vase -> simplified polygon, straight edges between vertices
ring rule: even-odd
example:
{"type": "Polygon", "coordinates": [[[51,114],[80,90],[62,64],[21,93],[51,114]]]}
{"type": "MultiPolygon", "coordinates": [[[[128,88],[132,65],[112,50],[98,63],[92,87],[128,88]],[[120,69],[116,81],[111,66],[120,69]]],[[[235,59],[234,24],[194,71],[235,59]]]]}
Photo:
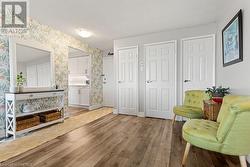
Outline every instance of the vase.
{"type": "Polygon", "coordinates": [[[217,103],[222,103],[223,101],[223,97],[212,97],[212,100],[217,103]]]}

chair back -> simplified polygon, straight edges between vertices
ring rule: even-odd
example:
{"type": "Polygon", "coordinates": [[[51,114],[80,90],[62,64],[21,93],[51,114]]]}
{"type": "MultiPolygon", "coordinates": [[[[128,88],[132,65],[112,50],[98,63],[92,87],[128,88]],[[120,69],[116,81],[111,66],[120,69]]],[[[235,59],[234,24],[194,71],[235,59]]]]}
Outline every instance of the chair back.
{"type": "Polygon", "coordinates": [[[222,143],[223,143],[221,148],[222,152],[225,152],[230,153],[233,155],[246,155],[250,153],[250,148],[249,144],[250,138],[250,96],[230,96],[232,95],[224,97],[222,106],[217,120],[220,124],[217,133],[217,140],[222,143]]]}
{"type": "Polygon", "coordinates": [[[204,90],[189,90],[185,92],[185,96],[184,105],[186,106],[199,108],[203,108],[203,100],[208,100],[209,98],[208,94],[206,94],[204,90]]]}

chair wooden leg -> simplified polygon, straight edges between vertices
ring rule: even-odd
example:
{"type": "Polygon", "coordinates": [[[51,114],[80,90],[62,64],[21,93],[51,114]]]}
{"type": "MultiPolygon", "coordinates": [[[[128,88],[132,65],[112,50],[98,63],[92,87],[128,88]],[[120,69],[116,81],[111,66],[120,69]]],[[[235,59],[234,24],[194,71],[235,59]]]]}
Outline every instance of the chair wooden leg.
{"type": "Polygon", "coordinates": [[[172,127],[174,125],[176,117],[176,115],[175,113],[172,121],[172,127]]]}
{"type": "Polygon", "coordinates": [[[186,146],[183,158],[182,162],[182,166],[185,166],[188,154],[190,150],[191,144],[189,143],[187,143],[186,146]]]}
{"type": "Polygon", "coordinates": [[[241,167],[247,167],[246,156],[239,156],[241,167]]]}

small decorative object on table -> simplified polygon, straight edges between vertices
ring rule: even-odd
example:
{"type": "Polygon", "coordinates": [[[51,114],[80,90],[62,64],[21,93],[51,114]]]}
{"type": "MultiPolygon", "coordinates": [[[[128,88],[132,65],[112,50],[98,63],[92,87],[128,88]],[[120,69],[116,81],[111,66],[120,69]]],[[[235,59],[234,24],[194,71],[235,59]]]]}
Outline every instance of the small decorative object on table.
{"type": "Polygon", "coordinates": [[[17,92],[23,92],[23,85],[26,81],[26,78],[23,77],[23,73],[21,72],[18,74],[17,75],[16,81],[17,87],[17,92]]]}
{"type": "Polygon", "coordinates": [[[212,121],[216,121],[221,107],[222,103],[218,103],[212,100],[205,100],[204,103],[203,115],[204,119],[207,119],[212,121]]]}
{"type": "Polygon", "coordinates": [[[206,93],[208,93],[210,97],[210,100],[211,98],[214,102],[221,103],[222,103],[223,97],[228,94],[230,94],[229,90],[231,89],[229,88],[224,88],[221,86],[218,87],[214,86],[211,88],[207,88],[206,93]]]}
{"type": "Polygon", "coordinates": [[[228,94],[229,94],[229,89],[231,88],[224,88],[221,86],[218,87],[214,86],[211,88],[207,88],[206,94],[207,93],[208,93],[210,97],[210,100],[205,100],[204,103],[204,107],[203,114],[204,118],[212,121],[216,121],[220,110],[223,99],[224,96],[228,94]]]}

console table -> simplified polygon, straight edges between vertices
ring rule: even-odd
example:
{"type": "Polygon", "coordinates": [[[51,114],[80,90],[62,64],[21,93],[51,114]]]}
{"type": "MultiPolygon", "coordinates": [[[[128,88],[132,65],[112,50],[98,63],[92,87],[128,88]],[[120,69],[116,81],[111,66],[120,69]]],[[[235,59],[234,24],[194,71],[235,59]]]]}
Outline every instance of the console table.
{"type": "Polygon", "coordinates": [[[58,89],[54,90],[41,91],[27,92],[13,92],[5,93],[5,112],[6,118],[6,137],[11,137],[12,135],[14,139],[15,139],[17,135],[18,135],[32,131],[38,129],[57,123],[65,121],[64,120],[64,90],[61,90],[58,89]],[[61,112],[60,115],[61,115],[59,119],[52,121],[44,123],[40,122],[38,125],[21,130],[17,131],[16,126],[17,128],[17,117],[19,120],[19,118],[27,116],[36,116],[42,113],[44,113],[53,110],[57,110],[61,112]],[[22,108],[26,105],[32,106],[33,110],[29,112],[24,112],[22,108]]]}

